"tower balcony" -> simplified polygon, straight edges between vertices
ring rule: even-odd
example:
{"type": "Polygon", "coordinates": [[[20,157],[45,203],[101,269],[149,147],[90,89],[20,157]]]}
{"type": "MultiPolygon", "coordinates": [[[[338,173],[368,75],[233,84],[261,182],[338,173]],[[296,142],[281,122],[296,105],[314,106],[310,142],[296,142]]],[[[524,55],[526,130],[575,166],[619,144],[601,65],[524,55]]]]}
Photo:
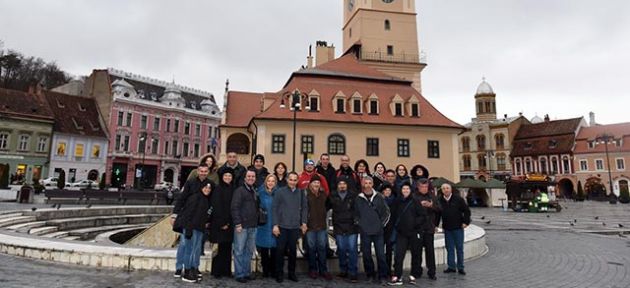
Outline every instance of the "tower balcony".
{"type": "Polygon", "coordinates": [[[377,51],[373,52],[361,51],[360,54],[360,60],[369,61],[375,61],[393,63],[417,64],[424,65],[427,63],[426,54],[422,52],[420,55],[416,54],[402,53],[389,54],[385,52],[381,52],[377,51]]]}

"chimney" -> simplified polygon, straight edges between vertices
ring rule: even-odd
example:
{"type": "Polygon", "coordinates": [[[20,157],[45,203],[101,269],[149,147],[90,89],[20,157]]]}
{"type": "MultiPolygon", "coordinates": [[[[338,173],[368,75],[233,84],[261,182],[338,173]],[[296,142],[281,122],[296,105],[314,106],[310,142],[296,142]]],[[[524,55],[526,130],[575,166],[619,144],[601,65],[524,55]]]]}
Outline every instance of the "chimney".
{"type": "Polygon", "coordinates": [[[550,120],[549,114],[546,114],[544,117],[544,121],[547,122],[551,121],[550,120]]]}
{"type": "Polygon", "coordinates": [[[309,45],[309,52],[307,58],[307,68],[313,68],[313,62],[312,49],[312,45],[309,45]]]}
{"type": "Polygon", "coordinates": [[[329,46],[328,45],[326,41],[317,41],[316,44],[316,66],[318,66],[328,62],[334,59],[335,52],[335,48],[333,45],[329,46]]]}
{"type": "Polygon", "coordinates": [[[595,126],[596,124],[595,117],[595,113],[591,111],[590,113],[589,111],[589,126],[595,126]]]}

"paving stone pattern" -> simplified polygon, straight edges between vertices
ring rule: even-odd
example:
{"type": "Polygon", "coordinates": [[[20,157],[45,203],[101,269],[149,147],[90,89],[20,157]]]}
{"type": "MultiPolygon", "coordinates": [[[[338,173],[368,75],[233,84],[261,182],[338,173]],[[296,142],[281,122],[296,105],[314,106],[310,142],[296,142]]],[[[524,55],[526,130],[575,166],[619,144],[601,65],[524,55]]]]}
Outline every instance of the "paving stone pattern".
{"type": "MultiPolygon", "coordinates": [[[[490,249],[489,253],[483,257],[466,263],[467,276],[441,274],[443,267],[439,267],[438,280],[433,281],[421,278],[416,286],[421,287],[592,287],[613,288],[630,287],[630,235],[621,234],[630,226],[630,205],[611,205],[607,203],[589,202],[582,203],[566,202],[566,209],[559,213],[535,214],[504,212],[499,209],[473,209],[473,221],[487,230],[487,243],[490,249]],[[591,232],[604,232],[610,235],[595,234],[591,232]],[[616,224],[622,224],[626,228],[619,228],[616,224]]],[[[368,282],[363,282],[359,285],[348,284],[340,280],[329,282],[307,279],[306,275],[300,275],[300,283],[284,282],[281,286],[271,280],[258,280],[245,284],[239,284],[231,279],[214,280],[207,276],[201,284],[186,284],[173,278],[170,273],[138,271],[130,272],[115,270],[89,268],[30,260],[0,254],[0,287],[226,287],[261,287],[379,287],[368,282]]]]}

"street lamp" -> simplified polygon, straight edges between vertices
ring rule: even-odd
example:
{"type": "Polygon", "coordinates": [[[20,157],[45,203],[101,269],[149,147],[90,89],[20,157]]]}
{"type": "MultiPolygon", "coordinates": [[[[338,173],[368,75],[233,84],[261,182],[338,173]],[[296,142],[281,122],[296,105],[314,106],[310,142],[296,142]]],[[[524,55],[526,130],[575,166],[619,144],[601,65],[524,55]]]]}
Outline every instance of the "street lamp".
{"type": "Polygon", "coordinates": [[[144,169],[146,150],[146,139],[147,135],[145,131],[141,135],[141,136],[139,139],[142,145],[142,161],[140,173],[139,188],[141,191],[144,187],[143,188],[144,173],[144,169]]]}
{"type": "Polygon", "coordinates": [[[614,136],[606,133],[599,135],[596,139],[596,141],[600,144],[604,144],[605,146],[605,151],[608,169],[609,184],[610,190],[610,195],[608,195],[612,198],[614,194],[613,191],[612,177],[611,170],[609,155],[608,146],[609,143],[614,143],[614,136]]]}
{"type": "Polygon", "coordinates": [[[290,106],[291,104],[290,111],[293,111],[293,138],[292,161],[292,171],[296,171],[295,168],[296,134],[296,118],[297,112],[300,108],[301,104],[300,103],[303,97],[306,101],[306,105],[305,109],[310,111],[310,102],[308,98],[308,94],[300,92],[300,91],[296,89],[292,92],[287,92],[282,95],[280,106],[281,110],[286,108],[285,102],[285,98],[289,99],[291,96],[290,106]]]}

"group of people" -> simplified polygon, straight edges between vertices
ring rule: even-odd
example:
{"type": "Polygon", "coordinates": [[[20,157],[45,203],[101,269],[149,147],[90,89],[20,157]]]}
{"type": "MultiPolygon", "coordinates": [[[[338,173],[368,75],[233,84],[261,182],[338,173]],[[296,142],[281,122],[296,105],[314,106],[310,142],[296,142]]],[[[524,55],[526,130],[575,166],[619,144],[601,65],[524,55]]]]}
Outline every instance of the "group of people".
{"type": "Polygon", "coordinates": [[[347,155],[341,156],[339,169],[332,167],[329,155],[321,154],[318,165],[311,159],[305,160],[303,173],[289,172],[284,162],[277,163],[271,172],[266,168],[264,155],[256,155],[251,166],[247,168],[240,164],[236,153],[228,151],[226,162],[218,168],[214,155],[204,155],[197,169],[191,172],[174,207],[171,221],[174,231],[180,233],[175,276],[187,282],[199,282],[202,276],[198,269],[203,245],[207,239],[217,245],[217,252],[212,259],[211,275],[216,278],[234,277],[236,281],[243,283],[254,280],[250,265],[255,250],[260,256],[263,277],[273,277],[279,284],[285,280],[285,257],[288,261],[287,279],[297,282],[296,261],[298,239],[303,239],[309,271],[308,276],[313,279],[320,278],[330,281],[333,277],[327,265],[329,225],[328,218],[332,213],[332,231],[336,244],[340,272],[337,276],[353,283],[358,282],[358,257],[360,248],[365,275],[376,284],[386,281],[390,285],[403,285],[403,264],[407,251],[411,251],[411,272],[408,279],[411,284],[423,275],[422,256],[424,250],[428,279],[436,280],[436,270],[434,248],[434,236],[441,221],[447,249],[448,268],[443,272],[465,274],[463,259],[464,230],[471,222],[470,211],[464,199],[454,194],[449,184],[442,184],[440,197],[434,193],[428,178],[429,171],[422,165],[413,166],[410,174],[402,163],[392,170],[380,162],[375,164],[371,173],[367,160],[357,160],[353,168],[347,155]],[[376,255],[376,266],[373,259],[373,250],[376,255]],[[230,267],[233,259],[234,273],[230,267]]]}

